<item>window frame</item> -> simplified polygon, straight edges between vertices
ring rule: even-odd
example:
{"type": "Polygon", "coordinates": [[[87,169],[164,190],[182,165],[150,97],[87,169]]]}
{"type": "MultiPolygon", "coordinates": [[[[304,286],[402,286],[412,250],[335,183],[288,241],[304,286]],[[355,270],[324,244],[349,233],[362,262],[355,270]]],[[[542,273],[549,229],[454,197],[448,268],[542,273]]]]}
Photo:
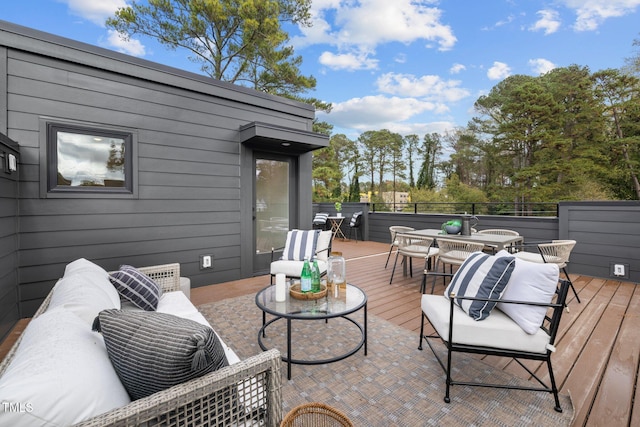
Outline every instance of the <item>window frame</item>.
{"type": "Polygon", "coordinates": [[[138,167],[137,162],[138,157],[137,148],[138,144],[137,131],[131,129],[93,124],[79,123],[55,120],[41,120],[40,133],[41,160],[40,165],[41,187],[41,197],[48,198],[138,198],[138,167]],[[125,187],[81,186],[61,186],[57,185],[58,160],[57,156],[58,141],[57,136],[58,132],[63,132],[124,139],[125,143],[125,187]]]}

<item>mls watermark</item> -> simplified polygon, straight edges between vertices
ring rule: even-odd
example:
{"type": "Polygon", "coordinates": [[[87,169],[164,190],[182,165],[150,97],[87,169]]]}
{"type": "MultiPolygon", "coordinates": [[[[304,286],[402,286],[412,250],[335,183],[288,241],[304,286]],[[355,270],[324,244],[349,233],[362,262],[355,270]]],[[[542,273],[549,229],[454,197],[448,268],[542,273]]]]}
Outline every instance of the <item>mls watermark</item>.
{"type": "Polygon", "coordinates": [[[31,402],[21,403],[23,402],[0,402],[0,409],[2,412],[23,413],[31,413],[33,410],[33,406],[31,402]]]}

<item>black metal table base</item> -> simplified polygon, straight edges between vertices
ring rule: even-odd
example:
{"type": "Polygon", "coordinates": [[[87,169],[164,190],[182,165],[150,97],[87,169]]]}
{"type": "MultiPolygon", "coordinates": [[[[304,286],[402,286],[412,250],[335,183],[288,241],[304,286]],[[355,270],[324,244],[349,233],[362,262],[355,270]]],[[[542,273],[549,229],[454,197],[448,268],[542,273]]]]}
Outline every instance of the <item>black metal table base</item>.
{"type": "MultiPolygon", "coordinates": [[[[331,358],[314,360],[300,359],[296,359],[292,357],[291,332],[291,324],[292,320],[304,321],[313,320],[323,320],[321,319],[296,319],[286,318],[287,324],[287,354],[282,356],[282,361],[287,362],[287,379],[291,379],[291,364],[310,365],[317,365],[331,363],[343,360],[352,355],[364,347],[364,355],[367,356],[367,307],[365,303],[364,308],[364,317],[362,325],[355,320],[345,315],[341,316],[337,316],[334,318],[343,318],[349,321],[357,327],[361,333],[361,339],[356,346],[346,353],[331,358]]],[[[277,321],[285,317],[275,317],[267,322],[266,319],[266,313],[263,312],[263,325],[258,333],[258,342],[262,350],[268,350],[261,339],[266,336],[265,332],[267,327],[277,321]]]]}

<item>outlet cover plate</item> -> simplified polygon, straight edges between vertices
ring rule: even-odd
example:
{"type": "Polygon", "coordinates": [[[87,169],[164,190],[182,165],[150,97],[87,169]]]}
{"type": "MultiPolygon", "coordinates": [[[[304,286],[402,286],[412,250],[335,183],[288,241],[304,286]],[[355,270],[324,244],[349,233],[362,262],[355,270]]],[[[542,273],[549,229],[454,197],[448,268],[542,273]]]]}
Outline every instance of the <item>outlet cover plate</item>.
{"type": "Polygon", "coordinates": [[[629,264],[624,263],[620,262],[610,262],[610,277],[616,278],[619,279],[629,279],[629,264]],[[622,265],[624,270],[624,275],[616,275],[616,265],[622,265]]]}

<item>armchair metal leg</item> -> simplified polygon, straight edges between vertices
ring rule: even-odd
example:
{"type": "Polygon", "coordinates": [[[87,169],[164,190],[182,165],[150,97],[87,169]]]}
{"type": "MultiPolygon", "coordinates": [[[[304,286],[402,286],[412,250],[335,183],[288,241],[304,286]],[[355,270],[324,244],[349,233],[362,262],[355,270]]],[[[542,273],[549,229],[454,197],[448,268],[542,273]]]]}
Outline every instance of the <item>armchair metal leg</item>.
{"type": "Polygon", "coordinates": [[[566,270],[566,267],[563,267],[563,271],[566,277],[575,296],[578,303],[581,303],[580,299],[576,290],[566,270]]]}

